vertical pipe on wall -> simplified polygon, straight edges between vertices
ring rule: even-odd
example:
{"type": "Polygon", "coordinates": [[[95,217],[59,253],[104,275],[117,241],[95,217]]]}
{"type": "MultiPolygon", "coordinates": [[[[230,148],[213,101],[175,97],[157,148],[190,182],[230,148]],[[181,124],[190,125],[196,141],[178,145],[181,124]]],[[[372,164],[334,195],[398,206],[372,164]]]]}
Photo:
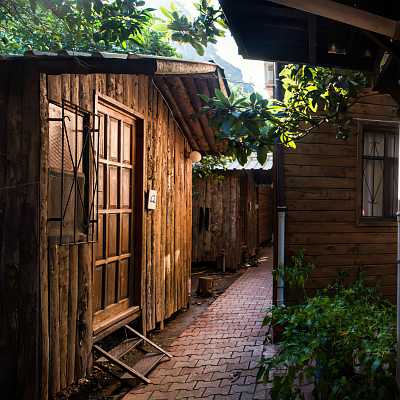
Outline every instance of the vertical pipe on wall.
{"type": "MultiPolygon", "coordinates": [[[[397,221],[397,255],[396,253],[397,284],[396,297],[397,295],[396,303],[397,307],[396,308],[397,315],[396,316],[396,330],[397,344],[396,348],[397,352],[396,359],[396,378],[398,387],[400,388],[400,182],[398,177],[397,187],[398,189],[397,207],[397,211],[396,215],[397,221]]],[[[397,146],[398,164],[398,170],[400,173],[400,165],[399,146],[397,146]]],[[[400,128],[399,133],[400,135],[400,128]]]]}
{"type": "Polygon", "coordinates": [[[396,323],[397,343],[397,347],[396,370],[396,378],[398,387],[400,387],[400,203],[398,210],[396,214],[397,218],[397,255],[396,259],[397,271],[397,289],[396,293],[397,299],[397,314],[396,323]]]}
{"type": "MultiPolygon", "coordinates": [[[[278,266],[283,266],[285,263],[285,233],[286,211],[286,207],[282,206],[277,208],[278,220],[278,266]]],[[[278,305],[285,305],[285,298],[284,294],[285,288],[285,283],[283,277],[279,276],[277,284],[277,301],[278,305]]]]}
{"type": "MultiPolygon", "coordinates": [[[[276,171],[276,196],[277,234],[273,237],[277,239],[277,260],[274,260],[275,268],[285,265],[285,235],[286,213],[285,191],[283,163],[284,153],[282,146],[278,144],[275,151],[274,160],[276,171]]],[[[284,96],[282,84],[280,80],[280,73],[283,67],[283,65],[279,63],[275,63],[274,80],[275,78],[274,98],[282,101],[284,96]]],[[[276,300],[278,305],[283,305],[285,302],[285,283],[283,277],[279,277],[276,283],[276,300]]]]}

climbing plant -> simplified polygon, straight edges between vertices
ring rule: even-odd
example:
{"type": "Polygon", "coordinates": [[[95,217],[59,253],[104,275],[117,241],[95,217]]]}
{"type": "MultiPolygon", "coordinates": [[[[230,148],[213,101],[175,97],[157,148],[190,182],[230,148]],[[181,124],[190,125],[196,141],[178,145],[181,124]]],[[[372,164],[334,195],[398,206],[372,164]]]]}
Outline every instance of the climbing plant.
{"type": "Polygon", "coordinates": [[[337,137],[344,140],[349,136],[351,120],[348,115],[349,108],[356,100],[367,81],[365,75],[359,72],[347,71],[319,67],[292,65],[287,65],[280,74],[285,97],[281,100],[263,98],[260,94],[254,93],[247,97],[234,92],[228,96],[217,90],[214,97],[201,96],[205,104],[202,110],[208,115],[210,123],[216,130],[218,138],[226,144],[226,153],[238,159],[241,164],[245,164],[249,155],[256,152],[258,160],[262,165],[275,144],[281,143],[289,147],[296,147],[296,141],[309,134],[315,129],[327,121],[337,128],[337,137]]]}

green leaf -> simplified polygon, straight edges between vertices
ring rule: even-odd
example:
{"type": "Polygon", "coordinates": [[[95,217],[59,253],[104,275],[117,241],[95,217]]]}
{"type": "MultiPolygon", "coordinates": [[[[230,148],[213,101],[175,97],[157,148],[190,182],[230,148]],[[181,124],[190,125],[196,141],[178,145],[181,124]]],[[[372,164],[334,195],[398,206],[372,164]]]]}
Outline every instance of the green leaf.
{"type": "Polygon", "coordinates": [[[162,14],[169,19],[173,20],[173,16],[172,14],[168,9],[163,6],[160,6],[159,9],[162,14]]]}
{"type": "Polygon", "coordinates": [[[269,147],[265,146],[258,148],[257,153],[257,158],[258,162],[262,165],[264,165],[267,159],[267,158],[269,151],[269,147]]]}

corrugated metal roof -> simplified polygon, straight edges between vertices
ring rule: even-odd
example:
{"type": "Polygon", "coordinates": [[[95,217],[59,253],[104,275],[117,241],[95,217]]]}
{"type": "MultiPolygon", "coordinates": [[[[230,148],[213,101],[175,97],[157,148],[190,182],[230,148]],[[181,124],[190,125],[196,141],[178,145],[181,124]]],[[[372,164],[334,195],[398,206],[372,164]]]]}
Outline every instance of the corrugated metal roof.
{"type": "Polygon", "coordinates": [[[202,106],[199,94],[212,97],[217,88],[229,95],[229,88],[222,69],[216,63],[187,60],[177,58],[126,53],[94,52],[81,52],[62,50],[58,52],[44,52],[31,50],[22,55],[0,55],[0,65],[9,64],[25,65],[29,68],[34,68],[41,72],[52,74],[66,74],[70,73],[81,74],[101,73],[124,74],[142,74],[152,76],[154,83],[161,92],[193,149],[206,153],[219,153],[222,149],[221,145],[216,142],[214,130],[208,125],[207,117],[200,113],[202,106]]]}
{"type": "Polygon", "coordinates": [[[253,152],[248,159],[247,163],[243,166],[236,160],[234,161],[225,168],[228,170],[268,170],[272,169],[273,163],[273,157],[272,153],[268,154],[267,159],[263,165],[260,164],[257,159],[257,155],[253,152]]]}

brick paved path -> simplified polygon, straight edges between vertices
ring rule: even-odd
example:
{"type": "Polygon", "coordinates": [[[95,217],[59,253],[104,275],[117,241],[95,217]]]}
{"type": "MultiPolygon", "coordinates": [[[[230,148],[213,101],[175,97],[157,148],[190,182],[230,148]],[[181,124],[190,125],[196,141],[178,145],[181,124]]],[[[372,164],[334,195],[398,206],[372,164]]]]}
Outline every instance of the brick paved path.
{"type": "Polygon", "coordinates": [[[271,249],[265,249],[263,256],[263,261],[258,267],[250,268],[236,281],[188,328],[172,344],[168,350],[175,356],[172,360],[162,363],[150,376],[152,384],[138,387],[125,396],[123,400],[172,399],[192,398],[211,399],[267,399],[267,388],[256,382],[257,366],[263,352],[266,328],[261,326],[265,314],[264,310],[272,303],[272,280],[271,276],[272,262],[271,249]]]}

